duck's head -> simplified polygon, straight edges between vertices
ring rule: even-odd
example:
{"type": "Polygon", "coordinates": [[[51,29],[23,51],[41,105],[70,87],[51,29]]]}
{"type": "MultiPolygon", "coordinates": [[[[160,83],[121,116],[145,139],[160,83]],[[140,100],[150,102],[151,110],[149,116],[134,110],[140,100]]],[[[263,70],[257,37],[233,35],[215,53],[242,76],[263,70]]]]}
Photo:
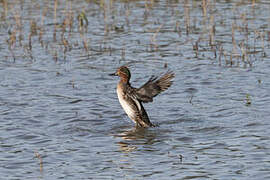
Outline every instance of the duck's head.
{"type": "Polygon", "coordinates": [[[130,71],[129,70],[126,66],[123,66],[119,67],[115,73],[109,74],[112,76],[118,76],[122,79],[120,80],[124,82],[129,82],[131,75],[130,71]]]}

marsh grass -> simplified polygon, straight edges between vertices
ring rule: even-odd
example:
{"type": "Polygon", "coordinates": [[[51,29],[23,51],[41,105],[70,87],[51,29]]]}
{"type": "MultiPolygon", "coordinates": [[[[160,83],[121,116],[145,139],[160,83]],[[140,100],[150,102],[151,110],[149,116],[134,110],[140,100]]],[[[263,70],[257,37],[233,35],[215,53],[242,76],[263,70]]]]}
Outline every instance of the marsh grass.
{"type": "Polygon", "coordinates": [[[41,156],[38,152],[34,152],[36,158],[39,160],[40,172],[41,174],[43,171],[43,161],[41,156]]]}
{"type": "Polygon", "coordinates": [[[138,44],[144,47],[150,47],[150,50],[145,49],[147,53],[158,53],[169,50],[163,48],[166,46],[160,46],[160,39],[164,38],[164,34],[173,33],[177,34],[177,38],[173,39],[179,47],[169,47],[173,54],[185,54],[188,58],[203,59],[208,60],[212,63],[216,63],[221,66],[230,67],[253,67],[254,62],[268,57],[267,49],[269,48],[270,32],[265,28],[255,27],[254,22],[256,19],[256,9],[257,3],[255,0],[242,2],[232,3],[233,7],[229,10],[224,10],[218,6],[216,1],[209,0],[195,1],[182,0],[175,2],[167,3],[166,12],[167,16],[172,15],[170,23],[162,20],[162,16],[157,16],[156,11],[162,6],[156,1],[118,1],[106,0],[96,1],[92,0],[75,2],[73,1],[63,1],[55,0],[52,2],[47,1],[41,5],[40,2],[35,2],[32,8],[29,3],[22,1],[16,1],[12,2],[5,0],[1,0],[1,27],[8,27],[7,31],[1,31],[6,34],[6,41],[9,54],[3,55],[14,61],[18,58],[32,61],[38,59],[37,55],[43,51],[46,56],[56,62],[69,60],[74,52],[81,55],[76,58],[82,57],[88,59],[92,56],[97,56],[103,54],[111,56],[118,54],[122,61],[129,52],[127,49],[130,43],[128,37],[122,46],[114,46],[114,39],[128,33],[135,33],[138,26],[143,28],[150,40],[144,44],[138,44]],[[85,4],[95,8],[91,10],[85,8],[78,8],[77,3],[85,4]],[[143,8],[143,13],[139,14],[134,12],[139,8],[143,8]],[[229,17],[225,15],[223,11],[230,13],[229,17]],[[249,10],[243,10],[245,6],[249,6],[249,10]],[[132,8],[133,5],[137,5],[138,7],[132,8]],[[153,31],[148,31],[150,26],[153,31]]]}

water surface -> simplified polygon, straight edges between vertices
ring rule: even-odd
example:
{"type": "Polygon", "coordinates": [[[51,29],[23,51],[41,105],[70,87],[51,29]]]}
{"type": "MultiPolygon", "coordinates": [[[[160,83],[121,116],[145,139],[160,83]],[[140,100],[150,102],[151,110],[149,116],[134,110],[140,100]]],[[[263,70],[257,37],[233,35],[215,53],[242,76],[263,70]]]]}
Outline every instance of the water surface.
{"type": "Polygon", "coordinates": [[[269,15],[270,5],[268,1],[209,1],[207,5],[200,1],[68,1],[9,1],[0,1],[0,123],[0,176],[6,179],[233,179],[270,179],[270,156],[269,119],[270,113],[269,52],[269,15]],[[156,128],[136,129],[121,108],[116,95],[116,84],[119,79],[107,76],[122,65],[129,65],[132,75],[132,86],[139,87],[153,75],[159,75],[170,69],[176,73],[173,86],[155,98],[153,103],[144,104],[152,122],[160,126],[156,128]]]}

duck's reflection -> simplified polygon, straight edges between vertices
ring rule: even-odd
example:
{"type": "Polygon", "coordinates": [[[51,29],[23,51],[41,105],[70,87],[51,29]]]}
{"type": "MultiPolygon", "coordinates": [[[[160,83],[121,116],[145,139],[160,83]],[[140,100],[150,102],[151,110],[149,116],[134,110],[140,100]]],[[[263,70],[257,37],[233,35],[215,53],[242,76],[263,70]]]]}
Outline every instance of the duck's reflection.
{"type": "Polygon", "coordinates": [[[132,128],[125,126],[117,127],[117,129],[114,129],[114,135],[113,135],[116,139],[117,151],[121,154],[115,162],[125,176],[126,177],[132,176],[137,173],[146,173],[146,175],[152,174],[152,168],[148,169],[141,165],[145,160],[145,154],[149,159],[153,159],[152,158],[151,154],[156,155],[160,150],[160,142],[162,146],[162,143],[169,138],[166,135],[170,130],[158,127],[152,128],[142,128],[136,127],[132,128]]]}
{"type": "Polygon", "coordinates": [[[126,130],[123,130],[114,135],[116,137],[120,137],[122,140],[116,143],[119,145],[121,151],[124,152],[129,152],[136,151],[140,145],[151,145],[153,144],[158,140],[156,139],[157,135],[157,130],[156,130],[152,128],[148,128],[134,127],[134,128],[126,130]]]}
{"type": "Polygon", "coordinates": [[[126,153],[136,151],[137,149],[137,147],[133,145],[128,144],[130,143],[122,142],[118,142],[119,147],[121,151],[126,153]]]}

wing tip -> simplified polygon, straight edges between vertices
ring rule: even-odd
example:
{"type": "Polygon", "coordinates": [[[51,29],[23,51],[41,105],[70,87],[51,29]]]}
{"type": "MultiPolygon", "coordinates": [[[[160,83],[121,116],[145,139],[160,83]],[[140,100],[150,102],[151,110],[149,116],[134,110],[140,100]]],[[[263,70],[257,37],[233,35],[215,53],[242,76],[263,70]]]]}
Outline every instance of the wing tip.
{"type": "Polygon", "coordinates": [[[158,86],[160,87],[161,91],[164,91],[168,89],[173,83],[172,79],[175,77],[175,73],[171,70],[168,70],[165,74],[158,79],[158,86]]]}

